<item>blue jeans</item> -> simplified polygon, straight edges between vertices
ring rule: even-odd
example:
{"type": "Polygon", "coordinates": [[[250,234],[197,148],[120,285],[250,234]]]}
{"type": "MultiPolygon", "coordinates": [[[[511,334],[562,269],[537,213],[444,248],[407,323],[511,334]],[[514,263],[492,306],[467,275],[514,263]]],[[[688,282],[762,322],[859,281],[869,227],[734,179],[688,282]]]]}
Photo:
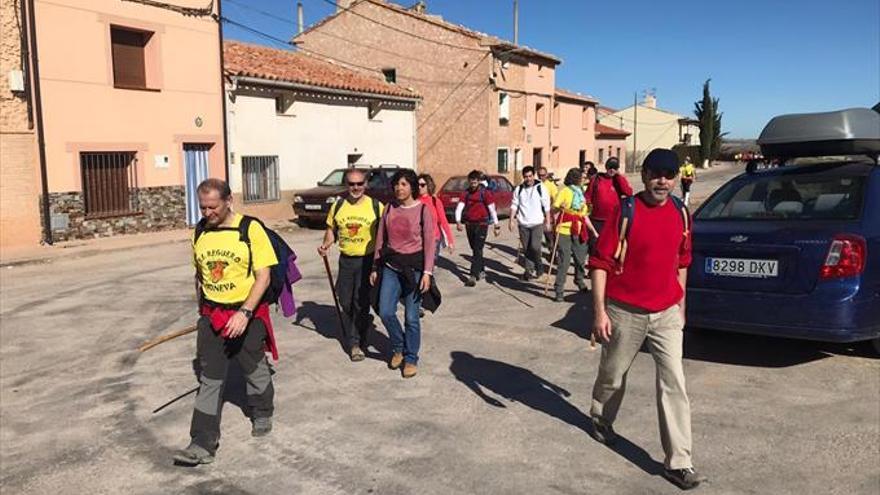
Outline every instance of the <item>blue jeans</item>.
{"type": "MultiPolygon", "coordinates": [[[[405,290],[403,275],[387,267],[383,268],[379,299],[379,315],[388,332],[391,344],[391,353],[403,353],[405,362],[417,364],[420,345],[420,329],[419,308],[421,304],[422,296],[417,287],[405,290]],[[396,314],[398,301],[402,299],[404,304],[405,314],[405,330],[401,326],[396,314]]],[[[422,271],[414,271],[416,285],[421,279],[422,271]]]]}

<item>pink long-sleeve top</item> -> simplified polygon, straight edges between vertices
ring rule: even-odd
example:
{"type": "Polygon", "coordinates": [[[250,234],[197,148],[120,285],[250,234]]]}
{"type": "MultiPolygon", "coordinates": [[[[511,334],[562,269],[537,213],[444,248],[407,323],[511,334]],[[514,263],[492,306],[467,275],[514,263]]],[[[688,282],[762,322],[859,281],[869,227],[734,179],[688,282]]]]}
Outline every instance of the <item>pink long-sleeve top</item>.
{"type": "Polygon", "coordinates": [[[445,209],[441,200],[434,196],[426,194],[419,197],[419,200],[428,207],[432,209],[436,220],[434,229],[435,241],[445,237],[445,244],[448,246],[454,246],[454,237],[446,216],[445,209]]]}
{"type": "Polygon", "coordinates": [[[424,259],[423,272],[432,274],[434,266],[434,254],[436,250],[435,237],[436,221],[434,217],[433,209],[418,202],[408,207],[391,204],[387,207],[378,231],[374,260],[378,263],[381,257],[384,245],[399,254],[412,254],[424,250],[424,259]]]}

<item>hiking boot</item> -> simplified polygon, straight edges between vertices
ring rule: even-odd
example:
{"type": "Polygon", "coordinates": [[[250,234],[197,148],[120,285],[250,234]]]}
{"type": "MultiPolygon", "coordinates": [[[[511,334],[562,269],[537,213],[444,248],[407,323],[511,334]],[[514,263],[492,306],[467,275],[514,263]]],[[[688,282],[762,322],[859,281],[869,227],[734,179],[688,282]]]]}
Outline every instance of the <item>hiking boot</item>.
{"type": "Polygon", "coordinates": [[[399,353],[394,353],[389,362],[388,367],[393,370],[400,368],[403,363],[403,354],[398,352],[399,353]]]}
{"type": "Polygon", "coordinates": [[[418,369],[416,364],[412,363],[405,363],[402,373],[403,378],[410,378],[414,377],[417,373],[418,369]]]}
{"type": "Polygon", "coordinates": [[[355,362],[363,361],[365,358],[365,354],[363,350],[358,346],[354,346],[350,352],[350,361],[355,362]]]}
{"type": "Polygon", "coordinates": [[[466,281],[465,282],[465,286],[468,287],[474,287],[476,284],[476,278],[472,276],[466,281]]]}
{"type": "Polygon", "coordinates": [[[252,429],[251,433],[252,437],[262,437],[268,435],[272,430],[272,417],[259,417],[252,420],[252,429]]]}
{"type": "Polygon", "coordinates": [[[707,478],[697,473],[693,467],[681,469],[664,469],[663,476],[668,480],[683,490],[687,490],[695,488],[702,482],[707,480],[707,478]]]}
{"type": "Polygon", "coordinates": [[[205,449],[192,442],[188,447],[179,451],[174,454],[173,459],[175,465],[188,466],[192,467],[204,464],[211,464],[214,460],[214,455],[205,449]]]}
{"type": "Polygon", "coordinates": [[[618,437],[611,425],[594,418],[592,421],[592,427],[589,434],[596,440],[601,443],[608,446],[612,445],[616,442],[618,437]]]}

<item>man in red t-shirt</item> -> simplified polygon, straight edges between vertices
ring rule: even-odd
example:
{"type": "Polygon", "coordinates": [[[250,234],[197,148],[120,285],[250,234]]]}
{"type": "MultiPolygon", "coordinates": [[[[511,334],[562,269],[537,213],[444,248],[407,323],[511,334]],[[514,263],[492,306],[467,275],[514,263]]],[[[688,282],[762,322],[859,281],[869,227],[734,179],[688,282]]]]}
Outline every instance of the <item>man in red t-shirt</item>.
{"type": "Polygon", "coordinates": [[[475,286],[477,280],[483,277],[484,263],[483,251],[488,231],[488,225],[493,224],[496,238],[500,231],[493,193],[482,184],[485,175],[478,170],[473,170],[468,175],[469,187],[460,197],[455,213],[455,217],[458,232],[466,229],[468,241],[473,253],[471,262],[470,276],[464,284],[469,287],[475,286]]]}
{"type": "Polygon", "coordinates": [[[661,440],[665,454],[664,477],[684,489],[693,488],[705,479],[694,470],[691,457],[691,417],[682,364],[685,297],[687,269],[691,262],[690,219],[685,208],[671,198],[679,168],[676,153],[666,149],[654,149],[643,163],[642,178],[645,189],[633,198],[632,215],[627,215],[623,226],[621,209],[606,223],[590,261],[594,312],[593,334],[603,345],[598,374],[592,393],[591,417],[593,421],[592,436],[602,443],[611,444],[617,439],[612,427],[624,395],[627,374],[645,339],[656,364],[657,400],[661,440]]]}
{"type": "Polygon", "coordinates": [[[611,157],[605,162],[606,172],[601,174],[597,174],[592,177],[585,193],[585,198],[590,210],[590,219],[597,231],[601,234],[605,222],[611,220],[615,215],[619,207],[621,197],[633,195],[633,191],[625,176],[619,172],[619,160],[615,157],[611,157]]]}

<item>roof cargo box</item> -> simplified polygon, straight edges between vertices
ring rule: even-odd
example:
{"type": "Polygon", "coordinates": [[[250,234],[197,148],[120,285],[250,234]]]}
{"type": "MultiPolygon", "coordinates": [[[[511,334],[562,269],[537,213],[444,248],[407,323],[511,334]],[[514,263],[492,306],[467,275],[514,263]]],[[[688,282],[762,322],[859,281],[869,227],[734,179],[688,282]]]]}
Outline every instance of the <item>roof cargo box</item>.
{"type": "Polygon", "coordinates": [[[876,156],[880,151],[880,114],[868,108],[854,108],[839,111],[818,113],[781,115],[770,120],[763,130],[757,142],[765,156],[790,158],[816,156],[860,155],[876,156]]]}

